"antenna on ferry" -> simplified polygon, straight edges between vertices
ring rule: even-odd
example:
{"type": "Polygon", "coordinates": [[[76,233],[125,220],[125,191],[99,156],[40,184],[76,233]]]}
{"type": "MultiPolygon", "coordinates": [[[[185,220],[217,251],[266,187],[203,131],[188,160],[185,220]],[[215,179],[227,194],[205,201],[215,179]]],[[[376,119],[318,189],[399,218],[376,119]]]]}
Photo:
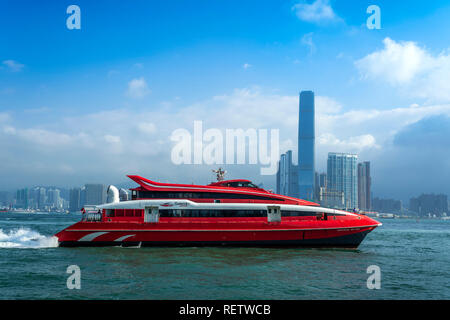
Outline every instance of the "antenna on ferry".
{"type": "Polygon", "coordinates": [[[221,170],[223,169],[219,167],[219,169],[217,170],[212,170],[216,175],[217,181],[219,182],[224,180],[224,177],[227,172],[228,171],[221,170]]]}

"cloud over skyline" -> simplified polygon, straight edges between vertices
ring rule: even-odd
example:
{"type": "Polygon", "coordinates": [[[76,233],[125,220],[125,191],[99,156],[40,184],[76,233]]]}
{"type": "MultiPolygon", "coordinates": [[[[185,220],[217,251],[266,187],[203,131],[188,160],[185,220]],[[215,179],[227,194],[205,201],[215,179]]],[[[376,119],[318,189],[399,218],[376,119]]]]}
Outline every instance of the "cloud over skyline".
{"type": "MultiPolygon", "coordinates": [[[[192,131],[194,120],[203,120],[204,129],[215,128],[222,130],[229,128],[280,128],[280,152],[292,149],[297,153],[296,146],[298,107],[298,96],[286,96],[267,93],[257,87],[236,89],[232,92],[214,96],[185,106],[153,106],[144,111],[134,111],[123,109],[88,113],[80,116],[61,119],[59,127],[51,129],[42,125],[23,128],[18,118],[10,119],[0,126],[0,145],[5,152],[0,158],[6,164],[0,173],[8,184],[13,183],[18,187],[29,183],[70,184],[84,183],[92,180],[110,183],[124,180],[125,174],[138,173],[149,177],[171,180],[175,171],[178,182],[195,181],[203,184],[211,174],[206,166],[174,165],[170,162],[170,151],[173,146],[170,136],[175,129],[182,128],[192,131]],[[10,172],[19,169],[24,172],[31,173],[40,179],[31,180],[28,176],[21,181],[10,176],[10,172]],[[21,158],[25,153],[28,161],[10,161],[21,158]]],[[[450,116],[450,105],[411,106],[384,110],[345,110],[340,103],[329,97],[317,95],[316,100],[316,135],[317,171],[326,171],[327,152],[343,152],[358,153],[361,161],[371,160],[374,168],[374,191],[391,190],[392,179],[403,179],[406,187],[410,173],[399,168],[395,178],[386,176],[378,167],[396,166],[404,160],[396,154],[400,148],[398,144],[399,134],[411,126],[430,117],[450,116]]],[[[259,166],[242,166],[232,165],[227,167],[233,177],[258,176],[259,166]]],[[[273,188],[274,176],[260,176],[261,182],[273,188]]],[[[445,179],[449,177],[450,171],[446,171],[440,178],[445,179]]],[[[437,179],[423,175],[423,181],[437,179]]],[[[418,192],[419,187],[410,189],[412,193],[418,192]]]]}
{"type": "Polygon", "coordinates": [[[450,101],[450,52],[446,51],[434,55],[414,41],[395,41],[388,37],[383,40],[384,48],[369,54],[361,59],[356,61],[355,64],[359,70],[362,77],[369,80],[385,82],[392,86],[400,89],[404,94],[427,99],[431,101],[450,101]]]}
{"type": "MultiPolygon", "coordinates": [[[[127,180],[125,174],[136,173],[163,181],[207,183],[213,179],[209,166],[174,166],[169,159],[174,142],[169,140],[174,129],[181,128],[192,131],[194,121],[202,120],[204,129],[280,129],[280,151],[291,149],[297,154],[298,94],[299,90],[313,90],[316,95],[316,163],[318,171],[326,171],[327,152],[358,152],[360,160],[372,161],[374,196],[404,197],[419,192],[450,192],[444,183],[450,179],[450,169],[445,162],[447,143],[441,136],[447,134],[448,121],[438,122],[448,116],[450,101],[450,33],[441,32],[450,28],[449,3],[443,0],[428,2],[412,0],[407,11],[401,2],[382,0],[376,3],[381,9],[381,30],[369,30],[366,26],[368,3],[357,1],[313,0],[296,0],[290,3],[275,1],[263,3],[255,11],[255,3],[238,1],[189,3],[189,16],[183,3],[141,1],[138,6],[109,6],[107,11],[89,1],[81,4],[86,23],[81,31],[67,31],[65,22],[53,20],[53,4],[23,6],[13,1],[0,12],[8,36],[0,66],[0,190],[39,184],[71,186],[92,182],[116,183],[127,180]],[[36,23],[36,16],[53,23],[36,23]]],[[[275,177],[260,177],[260,166],[231,165],[227,169],[231,177],[248,177],[274,189],[275,177]]]]}

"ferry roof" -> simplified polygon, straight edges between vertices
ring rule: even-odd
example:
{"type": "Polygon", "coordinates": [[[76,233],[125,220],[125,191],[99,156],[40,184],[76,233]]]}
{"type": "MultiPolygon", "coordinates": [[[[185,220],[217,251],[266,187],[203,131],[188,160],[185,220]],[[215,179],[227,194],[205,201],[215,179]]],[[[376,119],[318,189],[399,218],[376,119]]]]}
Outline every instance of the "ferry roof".
{"type": "Polygon", "coordinates": [[[248,188],[242,187],[238,188],[234,187],[223,186],[224,183],[233,182],[250,182],[252,181],[241,179],[222,181],[208,185],[177,184],[156,182],[137,175],[129,175],[127,176],[141,186],[130,190],[145,191],[193,192],[229,193],[240,194],[255,195],[259,196],[270,197],[274,200],[283,201],[291,201],[295,202],[299,205],[314,206],[319,206],[317,203],[273,193],[261,188],[248,188]]]}

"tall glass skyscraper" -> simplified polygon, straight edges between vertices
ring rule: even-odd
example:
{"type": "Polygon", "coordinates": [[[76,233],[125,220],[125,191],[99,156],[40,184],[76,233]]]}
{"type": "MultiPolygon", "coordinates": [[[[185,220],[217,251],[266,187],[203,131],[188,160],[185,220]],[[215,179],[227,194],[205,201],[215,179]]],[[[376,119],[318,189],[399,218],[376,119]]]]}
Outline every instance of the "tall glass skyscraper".
{"type": "Polygon", "coordinates": [[[371,210],[371,185],[370,166],[370,162],[366,161],[358,164],[358,197],[359,209],[364,210],[371,210]]]}
{"type": "Polygon", "coordinates": [[[299,198],[307,200],[314,200],[315,162],[315,113],[314,92],[310,91],[300,91],[299,112],[299,123],[298,146],[298,166],[299,172],[298,176],[299,186],[299,198]]]}
{"type": "Polygon", "coordinates": [[[290,150],[285,153],[281,155],[280,160],[278,164],[277,179],[277,194],[290,196],[293,197],[298,198],[298,166],[294,165],[292,159],[292,151],[290,150]]]}
{"type": "Polygon", "coordinates": [[[327,188],[333,191],[344,192],[344,200],[346,208],[358,208],[358,192],[357,169],[357,161],[358,157],[356,154],[338,153],[328,153],[327,172],[327,188]]]}
{"type": "Polygon", "coordinates": [[[86,205],[95,205],[102,204],[106,203],[106,186],[102,184],[86,184],[85,187],[86,205]]]}

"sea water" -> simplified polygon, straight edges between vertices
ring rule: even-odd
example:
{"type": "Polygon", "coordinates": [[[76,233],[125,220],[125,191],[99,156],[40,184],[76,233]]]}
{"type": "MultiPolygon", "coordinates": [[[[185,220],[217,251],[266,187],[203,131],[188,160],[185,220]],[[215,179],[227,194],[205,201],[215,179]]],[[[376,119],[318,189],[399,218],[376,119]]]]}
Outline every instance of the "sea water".
{"type": "Polygon", "coordinates": [[[450,299],[450,220],[379,219],[384,224],[369,234],[358,249],[253,248],[127,248],[117,247],[95,248],[59,248],[54,234],[81,219],[79,214],[22,214],[0,213],[0,299],[7,299],[450,299]],[[68,266],[79,266],[81,289],[68,289],[68,266]],[[380,271],[380,289],[369,289],[367,283],[371,275],[368,271],[369,266],[378,266],[380,271]]]}

